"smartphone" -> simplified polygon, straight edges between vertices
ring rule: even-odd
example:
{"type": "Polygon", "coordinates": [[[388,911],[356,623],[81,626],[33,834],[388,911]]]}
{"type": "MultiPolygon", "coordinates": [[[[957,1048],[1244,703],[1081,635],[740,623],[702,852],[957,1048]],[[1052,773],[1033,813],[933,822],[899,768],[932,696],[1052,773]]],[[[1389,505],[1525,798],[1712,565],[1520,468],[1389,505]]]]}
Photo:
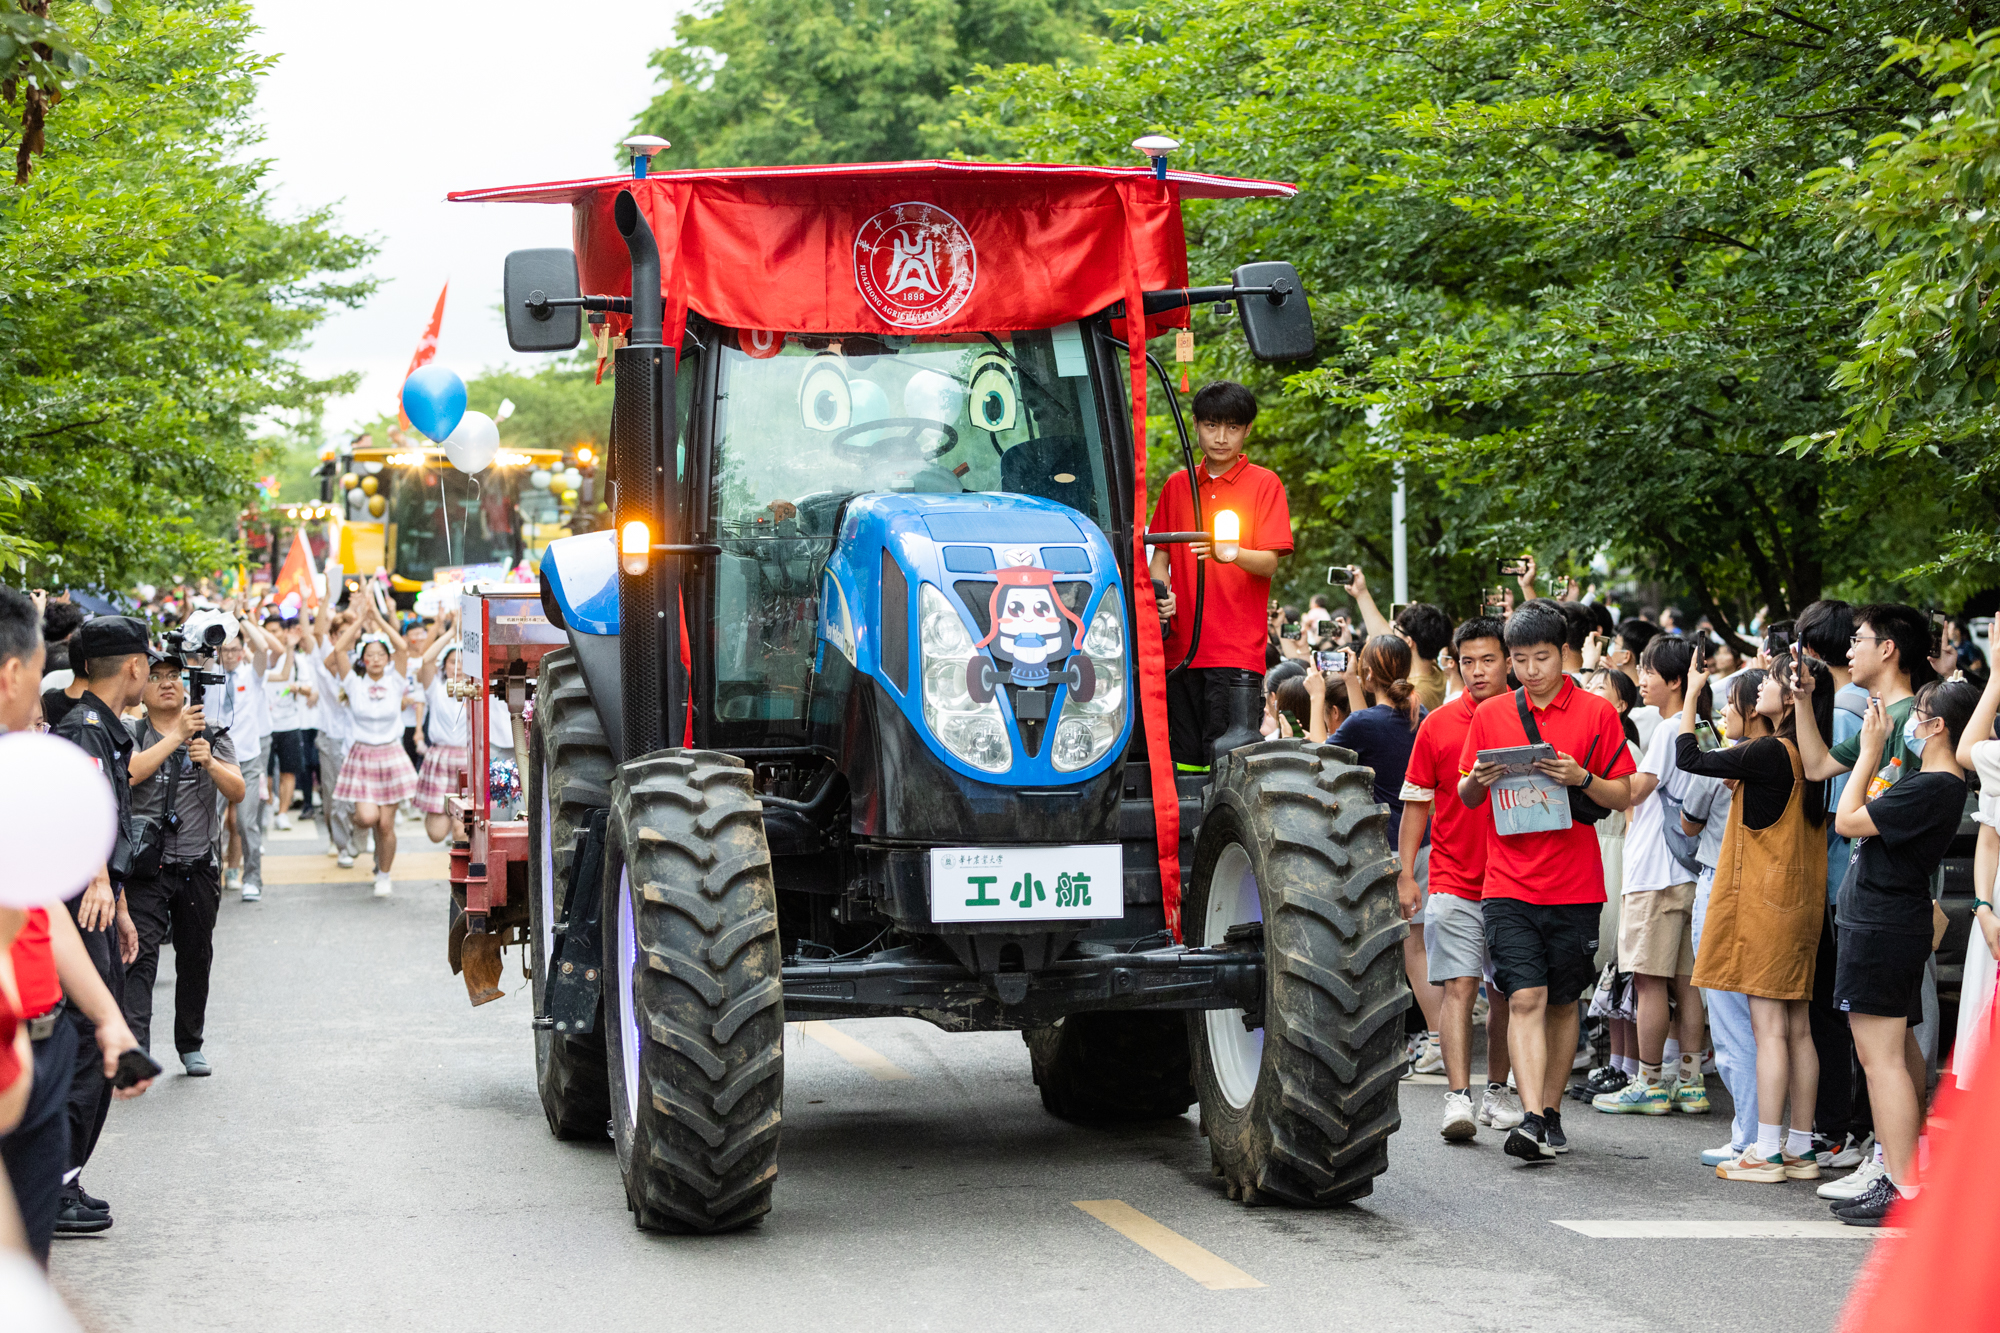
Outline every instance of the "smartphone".
{"type": "Polygon", "coordinates": [[[1333,650],[1315,652],[1315,664],[1318,670],[1324,674],[1344,674],[1348,667],[1348,653],[1344,650],[1333,650]]]}
{"type": "Polygon", "coordinates": [[[1327,572],[1327,582],[1331,585],[1347,586],[1352,584],[1355,576],[1355,568],[1350,566],[1335,565],[1330,567],[1327,572]]]}
{"type": "Polygon", "coordinates": [[[135,1047],[120,1053],[112,1086],[116,1089],[128,1089],[144,1081],[160,1077],[164,1067],[141,1049],[135,1047]]]}
{"type": "Polygon", "coordinates": [[[1528,567],[1525,559],[1502,559],[1498,561],[1498,571],[1500,575],[1505,576],[1517,577],[1527,573],[1528,567]]]}
{"type": "Polygon", "coordinates": [[[1697,721],[1695,727],[1695,735],[1699,751],[1709,752],[1720,748],[1721,740],[1711,722],[1705,718],[1697,721]]]}
{"type": "Polygon", "coordinates": [[[1295,640],[1302,638],[1303,633],[1302,623],[1294,622],[1292,623],[1281,624],[1279,632],[1282,639],[1295,640]]]}
{"type": "Polygon", "coordinates": [[[1410,604],[1404,603],[1392,603],[1390,618],[1392,622],[1396,620],[1408,606],[1410,604]]]}

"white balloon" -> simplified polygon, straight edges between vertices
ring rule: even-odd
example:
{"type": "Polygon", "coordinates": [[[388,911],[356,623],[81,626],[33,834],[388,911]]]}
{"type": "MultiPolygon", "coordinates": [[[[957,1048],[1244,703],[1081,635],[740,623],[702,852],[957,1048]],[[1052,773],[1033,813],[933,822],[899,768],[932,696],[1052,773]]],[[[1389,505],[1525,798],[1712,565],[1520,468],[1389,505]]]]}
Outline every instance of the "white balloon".
{"type": "Polygon", "coordinates": [[[359,506],[364,506],[369,496],[363,489],[357,486],[347,491],[347,498],[352,505],[359,506]]]}
{"type": "Polygon", "coordinates": [[[478,474],[489,466],[497,453],[500,441],[496,423],[486,414],[469,410],[444,443],[445,454],[455,468],[468,474],[478,474]]]}
{"type": "Polygon", "coordinates": [[[530,473],[530,482],[532,487],[539,490],[547,490],[552,482],[552,475],[548,470],[538,469],[530,473]]]}
{"type": "Polygon", "coordinates": [[[582,475],[579,469],[572,467],[564,472],[562,478],[564,485],[569,489],[577,489],[581,486],[582,475]]]}
{"type": "Polygon", "coordinates": [[[0,735],[0,847],[7,847],[5,875],[0,875],[0,905],[21,908],[58,903],[78,893],[110,856],[114,844],[116,813],[108,783],[80,748],[56,737],[28,731],[0,735]]]}

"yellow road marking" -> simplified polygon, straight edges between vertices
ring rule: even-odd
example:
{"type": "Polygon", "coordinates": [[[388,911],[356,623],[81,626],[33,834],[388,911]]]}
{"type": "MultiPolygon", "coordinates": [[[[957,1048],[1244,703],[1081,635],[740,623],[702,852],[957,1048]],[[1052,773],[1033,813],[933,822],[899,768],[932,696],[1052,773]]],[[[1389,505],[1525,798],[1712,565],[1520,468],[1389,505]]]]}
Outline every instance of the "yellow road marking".
{"type": "Polygon", "coordinates": [[[912,1075],[870,1047],[835,1027],[829,1021],[807,1021],[802,1024],[805,1033],[878,1081],[911,1080],[912,1075]]]}
{"type": "MultiPolygon", "coordinates": [[[[372,880],[372,859],[364,852],[350,869],[341,869],[334,860],[321,853],[301,855],[266,855],[263,859],[263,883],[267,885],[330,883],[360,883],[372,880]]],[[[440,850],[399,853],[391,872],[393,879],[412,881],[449,879],[450,853],[440,850]]]]}
{"type": "Polygon", "coordinates": [[[1210,1290],[1262,1288],[1265,1284],[1120,1200],[1076,1201],[1075,1206],[1210,1290]]]}

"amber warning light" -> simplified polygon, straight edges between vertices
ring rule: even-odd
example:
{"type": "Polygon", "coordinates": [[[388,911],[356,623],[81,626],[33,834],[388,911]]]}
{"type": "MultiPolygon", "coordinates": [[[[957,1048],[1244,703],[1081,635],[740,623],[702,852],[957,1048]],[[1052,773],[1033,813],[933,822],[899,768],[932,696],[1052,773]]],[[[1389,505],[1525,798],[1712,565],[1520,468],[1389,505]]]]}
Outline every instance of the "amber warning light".
{"type": "Polygon", "coordinates": [[[1214,540],[1213,553],[1217,560],[1227,563],[1234,562],[1240,551],[1240,524],[1238,516],[1231,511],[1223,510],[1214,516],[1213,536],[1214,540]]]}
{"type": "Polygon", "coordinates": [[[651,536],[646,524],[641,520],[632,520],[623,525],[621,532],[621,566],[625,574],[635,577],[644,575],[648,568],[651,543],[651,536]]]}

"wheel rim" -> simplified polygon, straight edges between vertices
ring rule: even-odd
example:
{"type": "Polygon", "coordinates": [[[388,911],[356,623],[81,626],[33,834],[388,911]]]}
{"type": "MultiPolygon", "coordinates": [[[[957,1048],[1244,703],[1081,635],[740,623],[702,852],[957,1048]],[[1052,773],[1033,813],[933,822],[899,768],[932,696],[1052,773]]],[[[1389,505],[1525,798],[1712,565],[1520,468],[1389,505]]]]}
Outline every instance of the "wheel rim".
{"type": "Polygon", "coordinates": [[[618,991],[621,1022],[620,1045],[629,1123],[636,1122],[639,1088],[640,1029],[635,1010],[633,981],[637,952],[633,905],[628,872],[621,866],[618,894],[618,991]]]}
{"type": "MultiPolygon", "coordinates": [[[[1248,1106],[1256,1088],[1263,1055],[1265,1030],[1245,1030],[1242,1009],[1210,1010],[1204,1015],[1211,1070],[1224,1101],[1236,1111],[1248,1106]]],[[[1230,926],[1263,921],[1258,886],[1248,854],[1234,841],[1221,852],[1210,881],[1202,940],[1211,947],[1221,944],[1230,926]]]]}
{"type": "Polygon", "coordinates": [[[548,788],[548,771],[545,763],[541,768],[539,785],[540,803],[539,817],[541,840],[540,870],[541,874],[540,898],[541,910],[540,935],[544,965],[550,961],[553,947],[554,919],[553,887],[554,871],[552,851],[552,816],[548,788]]]}

